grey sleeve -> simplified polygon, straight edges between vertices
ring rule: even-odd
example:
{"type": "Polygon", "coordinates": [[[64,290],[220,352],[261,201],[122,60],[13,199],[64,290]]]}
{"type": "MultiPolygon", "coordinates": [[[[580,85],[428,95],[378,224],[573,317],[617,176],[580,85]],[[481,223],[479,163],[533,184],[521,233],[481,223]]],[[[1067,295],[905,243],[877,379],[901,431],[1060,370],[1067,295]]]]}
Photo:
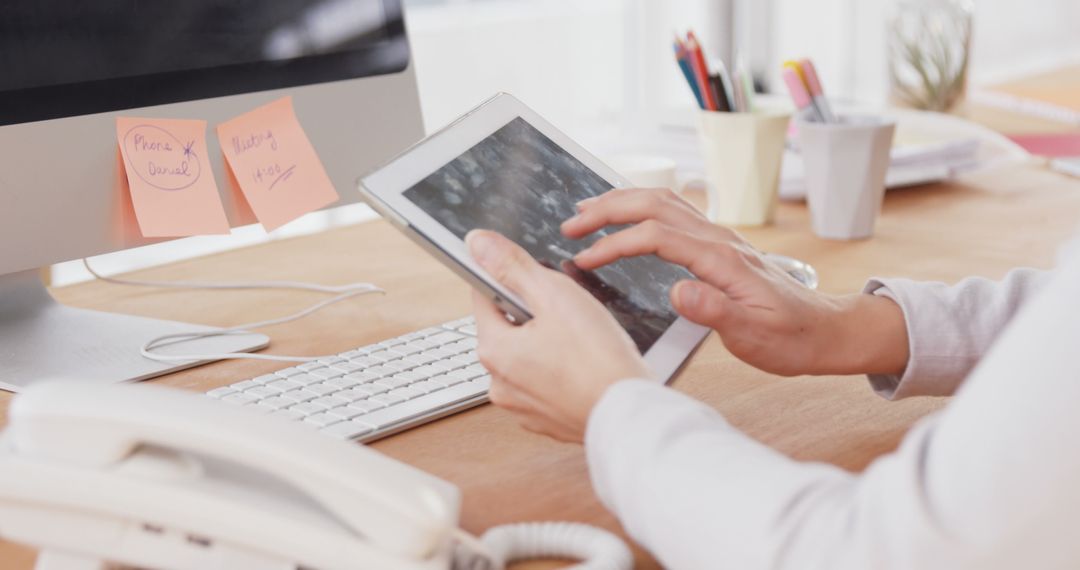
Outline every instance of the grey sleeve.
{"type": "Polygon", "coordinates": [[[1026,268],[1012,270],[1000,282],[978,277],[967,278],[952,286],[937,282],[918,282],[901,278],[871,279],[864,288],[864,293],[886,297],[897,303],[903,311],[908,332],[910,357],[903,375],[868,375],[873,390],[885,398],[894,399],[920,395],[939,396],[952,395],[1022,305],[1033,296],[1049,278],[1050,272],[1026,268]]]}

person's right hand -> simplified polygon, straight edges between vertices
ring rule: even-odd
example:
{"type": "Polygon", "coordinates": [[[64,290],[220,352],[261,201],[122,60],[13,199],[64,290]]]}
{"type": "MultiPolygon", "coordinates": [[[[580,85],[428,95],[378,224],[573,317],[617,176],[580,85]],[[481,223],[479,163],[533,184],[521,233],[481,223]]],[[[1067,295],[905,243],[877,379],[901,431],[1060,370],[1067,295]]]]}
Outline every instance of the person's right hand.
{"type": "Polygon", "coordinates": [[[670,294],[673,307],[686,319],[713,328],[733,355],[760,369],[782,375],[845,373],[902,373],[908,358],[907,332],[902,311],[889,299],[868,295],[831,296],[808,289],[767,260],[735,231],[710,223],[698,210],[668,189],[616,189],[578,204],[579,214],[563,223],[562,230],[567,237],[579,239],[610,225],[633,224],[629,228],[607,235],[573,258],[576,265],[590,271],[622,258],[651,254],[689,269],[698,279],[677,282],[670,294]]]}

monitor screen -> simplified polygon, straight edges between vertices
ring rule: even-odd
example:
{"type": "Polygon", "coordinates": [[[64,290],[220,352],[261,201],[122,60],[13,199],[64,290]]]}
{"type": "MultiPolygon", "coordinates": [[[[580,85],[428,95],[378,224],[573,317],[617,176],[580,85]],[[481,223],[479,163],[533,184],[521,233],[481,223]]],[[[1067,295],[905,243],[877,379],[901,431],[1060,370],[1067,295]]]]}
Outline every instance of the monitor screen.
{"type": "Polygon", "coordinates": [[[0,125],[103,112],[399,72],[407,67],[409,55],[399,0],[91,0],[5,0],[0,3],[0,125]]]}
{"type": "Polygon", "coordinates": [[[460,238],[475,228],[495,230],[513,240],[544,265],[567,273],[604,305],[631,337],[643,354],[656,342],[678,317],[669,300],[669,290],[678,280],[692,278],[688,271],[653,256],[625,258],[593,271],[580,270],[572,261],[573,256],[602,237],[626,227],[613,225],[581,240],[573,240],[561,235],[560,223],[576,214],[576,202],[605,193],[612,188],[609,183],[523,119],[516,118],[470,149],[405,191],[404,196],[460,238]]]}

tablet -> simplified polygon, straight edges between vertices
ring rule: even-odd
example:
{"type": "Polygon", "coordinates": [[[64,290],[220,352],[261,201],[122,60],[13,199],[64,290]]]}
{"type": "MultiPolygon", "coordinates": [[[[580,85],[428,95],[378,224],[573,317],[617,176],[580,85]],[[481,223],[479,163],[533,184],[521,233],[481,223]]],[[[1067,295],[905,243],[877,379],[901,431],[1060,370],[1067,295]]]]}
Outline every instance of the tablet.
{"type": "Polygon", "coordinates": [[[560,224],[576,213],[576,202],[631,184],[511,95],[499,94],[447,127],[414,146],[359,181],[358,187],[365,200],[387,220],[491,299],[514,320],[521,322],[530,318],[527,305],[516,295],[491,278],[469,255],[463,238],[472,229],[492,229],[515,241],[541,263],[570,275],[609,310],[639,348],[657,381],[669,381],[709,331],[680,317],[670,305],[669,291],[677,281],[693,277],[687,270],[652,256],[626,258],[588,273],[572,264],[573,255],[621,227],[609,227],[578,241],[561,235],[560,224]]]}

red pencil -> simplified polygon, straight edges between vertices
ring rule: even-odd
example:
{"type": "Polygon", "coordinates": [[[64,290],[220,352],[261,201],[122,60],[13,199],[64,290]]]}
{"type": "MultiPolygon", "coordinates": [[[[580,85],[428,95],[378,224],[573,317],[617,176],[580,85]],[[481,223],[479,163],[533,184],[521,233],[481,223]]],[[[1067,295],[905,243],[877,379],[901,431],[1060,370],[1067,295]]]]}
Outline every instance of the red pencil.
{"type": "Polygon", "coordinates": [[[689,31],[687,34],[686,48],[690,56],[690,61],[700,90],[708,110],[716,111],[719,107],[710,87],[708,81],[709,75],[709,71],[704,58],[701,47],[693,31],[689,31]]]}

